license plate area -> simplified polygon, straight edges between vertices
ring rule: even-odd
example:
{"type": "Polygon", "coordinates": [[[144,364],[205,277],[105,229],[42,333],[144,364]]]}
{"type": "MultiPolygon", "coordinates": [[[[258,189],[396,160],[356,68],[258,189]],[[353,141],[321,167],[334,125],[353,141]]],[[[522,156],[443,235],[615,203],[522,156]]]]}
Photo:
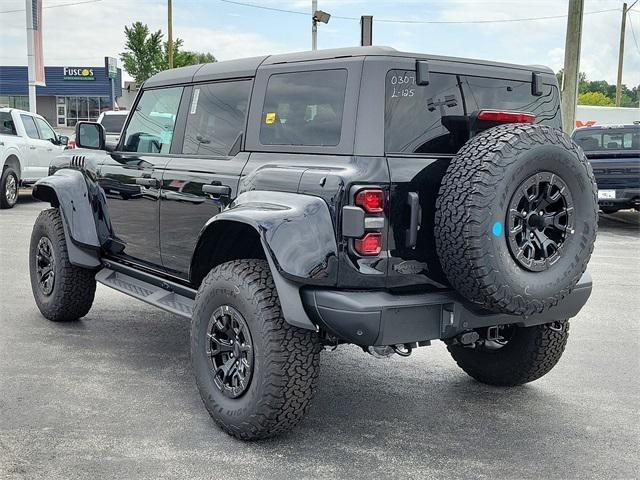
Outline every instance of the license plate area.
{"type": "Polygon", "coordinates": [[[611,199],[615,199],[616,197],[616,191],[614,190],[598,190],[598,199],[606,200],[611,199]]]}

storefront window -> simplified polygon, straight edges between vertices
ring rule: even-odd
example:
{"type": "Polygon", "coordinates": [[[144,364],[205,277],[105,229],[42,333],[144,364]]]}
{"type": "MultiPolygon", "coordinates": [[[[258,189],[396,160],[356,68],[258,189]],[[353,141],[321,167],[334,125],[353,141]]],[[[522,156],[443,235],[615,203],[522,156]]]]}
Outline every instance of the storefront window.
{"type": "Polygon", "coordinates": [[[73,127],[79,121],[96,121],[102,111],[106,110],[110,110],[110,101],[108,97],[58,97],[58,102],[59,106],[66,104],[66,112],[64,112],[58,107],[58,123],[65,123],[62,119],[62,113],[66,113],[66,126],[73,127]]]}
{"type": "Polygon", "coordinates": [[[7,107],[14,108],[29,111],[28,96],[0,96],[0,107],[7,107]]]}

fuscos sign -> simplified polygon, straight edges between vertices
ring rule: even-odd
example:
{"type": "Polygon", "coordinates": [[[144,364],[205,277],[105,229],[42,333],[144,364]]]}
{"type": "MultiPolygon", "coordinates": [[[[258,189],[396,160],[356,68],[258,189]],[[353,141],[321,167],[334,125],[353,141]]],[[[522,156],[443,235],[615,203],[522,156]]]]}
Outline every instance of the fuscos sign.
{"type": "Polygon", "coordinates": [[[93,68],[79,67],[64,67],[63,74],[63,80],[72,80],[91,81],[95,80],[93,68]]]}

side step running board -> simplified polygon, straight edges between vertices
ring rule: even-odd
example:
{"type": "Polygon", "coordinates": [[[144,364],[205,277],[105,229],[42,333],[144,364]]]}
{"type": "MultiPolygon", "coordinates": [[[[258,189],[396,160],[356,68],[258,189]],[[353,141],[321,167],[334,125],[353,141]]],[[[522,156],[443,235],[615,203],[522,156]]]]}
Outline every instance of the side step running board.
{"type": "Polygon", "coordinates": [[[194,301],[193,299],[174,291],[171,284],[163,281],[163,286],[159,286],[144,280],[136,278],[125,273],[116,271],[109,268],[104,268],[97,273],[95,278],[98,282],[174,314],[190,319],[193,313],[194,301]]]}

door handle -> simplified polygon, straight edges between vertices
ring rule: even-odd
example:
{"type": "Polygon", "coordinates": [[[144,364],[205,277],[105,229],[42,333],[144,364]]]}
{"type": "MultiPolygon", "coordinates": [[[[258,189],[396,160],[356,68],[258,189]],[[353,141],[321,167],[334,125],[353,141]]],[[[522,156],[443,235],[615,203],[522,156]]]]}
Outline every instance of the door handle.
{"type": "Polygon", "coordinates": [[[142,186],[154,188],[159,188],[160,186],[160,182],[158,179],[154,178],[147,177],[143,177],[141,178],[137,178],[135,179],[135,183],[142,186]]]}
{"type": "Polygon", "coordinates": [[[422,213],[419,201],[419,196],[417,192],[409,192],[407,202],[410,208],[410,223],[409,228],[406,232],[406,242],[405,246],[408,248],[416,248],[418,232],[420,230],[422,213]]]}
{"type": "Polygon", "coordinates": [[[202,190],[205,194],[209,194],[215,197],[230,197],[231,193],[231,188],[226,185],[203,185],[202,190]]]}
{"type": "Polygon", "coordinates": [[[33,146],[28,147],[32,150],[34,150],[38,147],[33,146]]]}

